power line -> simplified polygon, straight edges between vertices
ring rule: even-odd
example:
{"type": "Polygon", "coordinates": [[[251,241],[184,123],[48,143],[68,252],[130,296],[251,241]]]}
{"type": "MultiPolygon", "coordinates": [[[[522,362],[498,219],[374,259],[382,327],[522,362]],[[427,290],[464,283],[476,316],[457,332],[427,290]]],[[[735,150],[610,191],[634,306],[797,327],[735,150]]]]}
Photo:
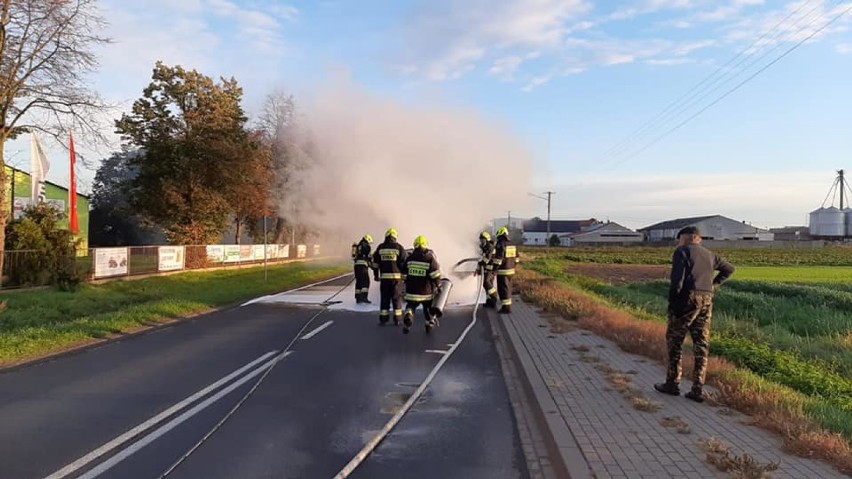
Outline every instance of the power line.
{"type": "MultiPolygon", "coordinates": [[[[631,133],[630,135],[615,145],[604,152],[605,162],[615,158],[636,138],[641,137],[644,132],[653,128],[659,119],[666,116],[668,112],[678,106],[681,102],[689,97],[706,83],[713,79],[729,65],[744,55],[747,57],[755,53],[747,54],[754,47],[771,33],[776,30],[788,20],[799,12],[814,0],[808,0],[771,28],[766,31],[749,45],[694,86],[667,106],[660,112],[631,133]]],[[[819,5],[807,13],[809,16],[819,5]]],[[[802,19],[798,19],[794,24],[799,22],[802,19]]]]}
{"type": "Polygon", "coordinates": [[[692,120],[720,102],[739,89],[747,83],[768,69],[794,51],[800,46],[821,32],[841,18],[852,9],[852,5],[841,12],[819,28],[795,44],[779,56],[727,91],[725,93],[684,120],[657,137],[640,149],[611,165],[613,167],[625,162],[637,156],[645,151],[649,148],[676,131],[692,120]]]}

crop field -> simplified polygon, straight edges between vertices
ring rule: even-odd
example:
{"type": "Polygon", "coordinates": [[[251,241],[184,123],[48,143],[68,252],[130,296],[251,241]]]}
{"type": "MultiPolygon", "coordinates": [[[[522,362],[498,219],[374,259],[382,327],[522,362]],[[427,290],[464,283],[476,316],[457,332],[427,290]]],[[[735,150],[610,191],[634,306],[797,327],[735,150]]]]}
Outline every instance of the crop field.
{"type": "MultiPolygon", "coordinates": [[[[734,278],[722,287],[715,297],[711,351],[768,380],[786,386],[815,399],[810,412],[815,419],[826,427],[852,440],[852,265],[852,248],[827,248],[820,250],[717,250],[719,254],[738,267],[734,278]]],[[[575,249],[526,250],[525,267],[600,298],[617,308],[630,312],[638,320],[665,321],[671,248],[575,249]]]]}

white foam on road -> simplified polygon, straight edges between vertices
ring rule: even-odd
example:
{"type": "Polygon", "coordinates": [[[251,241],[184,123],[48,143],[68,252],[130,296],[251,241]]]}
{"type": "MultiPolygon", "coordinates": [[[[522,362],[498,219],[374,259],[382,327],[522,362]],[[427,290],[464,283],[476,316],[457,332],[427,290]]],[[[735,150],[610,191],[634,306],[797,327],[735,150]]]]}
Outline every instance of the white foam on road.
{"type": "MultiPolygon", "coordinates": [[[[252,301],[256,304],[285,304],[311,306],[322,306],[339,288],[324,285],[311,288],[262,297],[252,301]]],[[[377,312],[379,308],[380,293],[378,282],[371,281],[369,297],[373,304],[356,304],[354,294],[354,283],[350,285],[331,300],[328,309],[359,312],[377,312]]],[[[454,284],[449,298],[448,309],[460,308],[473,305],[477,298],[478,279],[470,274],[461,277],[450,274],[449,278],[454,284]]]]}

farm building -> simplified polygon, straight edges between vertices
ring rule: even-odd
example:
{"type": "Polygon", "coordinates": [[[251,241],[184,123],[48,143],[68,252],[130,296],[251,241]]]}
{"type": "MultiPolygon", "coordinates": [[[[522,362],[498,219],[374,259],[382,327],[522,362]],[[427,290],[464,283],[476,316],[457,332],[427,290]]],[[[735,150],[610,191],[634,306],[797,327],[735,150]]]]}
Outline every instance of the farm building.
{"type": "Polygon", "coordinates": [[[812,239],[808,226],[785,226],[787,227],[776,228],[772,228],[768,231],[774,235],[774,241],[807,241],[812,239]]]}
{"type": "Polygon", "coordinates": [[[561,245],[568,246],[619,245],[637,244],[644,241],[644,237],[643,233],[634,231],[628,228],[614,222],[607,222],[593,225],[580,232],[571,234],[563,234],[559,235],[561,245]]]}
{"type": "MultiPolygon", "coordinates": [[[[523,245],[544,246],[548,244],[547,240],[548,222],[544,220],[536,219],[523,222],[523,245]]],[[[564,235],[576,234],[584,231],[593,226],[601,224],[602,223],[594,219],[586,220],[550,220],[550,234],[558,237],[564,235]]]]}
{"type": "MultiPolygon", "coordinates": [[[[6,202],[4,206],[10,214],[10,220],[20,218],[26,206],[30,204],[30,174],[7,165],[6,172],[8,182],[6,186],[6,202]]],[[[68,228],[68,206],[69,193],[68,189],[51,182],[45,182],[45,189],[46,202],[55,206],[66,215],[60,223],[60,228],[68,228]]],[[[89,204],[89,197],[77,193],[77,209],[80,232],[77,237],[81,240],[80,249],[84,250],[88,248],[89,204]]]]}
{"type": "Polygon", "coordinates": [[[694,226],[698,228],[703,238],[710,240],[744,240],[771,241],[775,238],[772,233],[766,230],[755,227],[743,221],[742,222],[719,215],[682,218],[662,222],[637,230],[645,234],[647,240],[653,242],[674,240],[678,231],[687,226],[694,226]]]}

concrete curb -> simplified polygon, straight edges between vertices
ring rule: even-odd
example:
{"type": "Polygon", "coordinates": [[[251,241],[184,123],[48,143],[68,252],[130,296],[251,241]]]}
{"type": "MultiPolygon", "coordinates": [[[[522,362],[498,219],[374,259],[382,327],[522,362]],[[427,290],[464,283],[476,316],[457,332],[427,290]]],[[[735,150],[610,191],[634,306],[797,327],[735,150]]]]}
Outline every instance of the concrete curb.
{"type": "Polygon", "coordinates": [[[536,367],[526,346],[511,324],[511,315],[501,315],[489,310],[488,315],[499,327],[503,335],[508,339],[506,342],[516,361],[528,396],[535,400],[530,402],[537,407],[533,407],[539,427],[543,434],[552,463],[560,476],[572,479],[590,479],[594,477],[577,441],[565,422],[539,371],[536,367]]]}

